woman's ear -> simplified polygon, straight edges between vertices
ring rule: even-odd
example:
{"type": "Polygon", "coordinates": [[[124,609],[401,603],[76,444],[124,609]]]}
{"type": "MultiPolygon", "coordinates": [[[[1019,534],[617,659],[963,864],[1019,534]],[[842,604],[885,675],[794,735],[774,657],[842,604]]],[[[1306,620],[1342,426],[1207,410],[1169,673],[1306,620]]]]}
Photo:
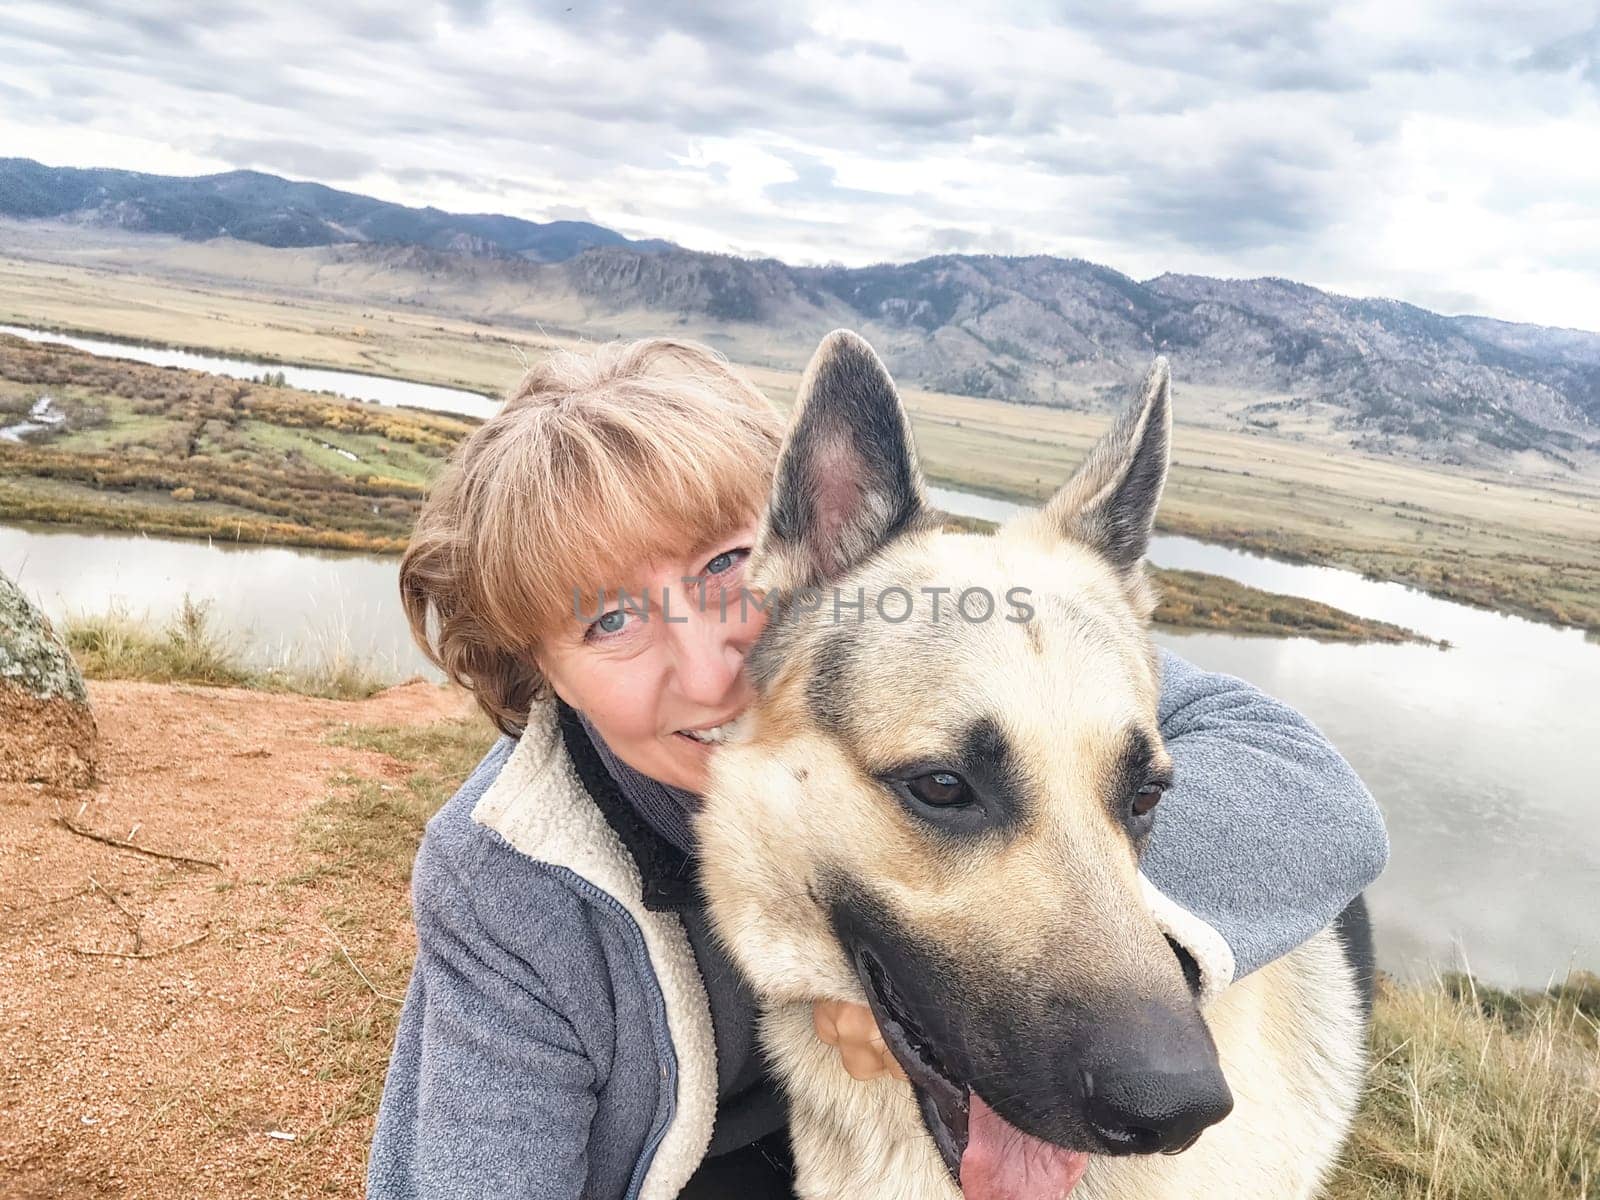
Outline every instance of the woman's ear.
{"type": "Polygon", "coordinates": [[[544,696],[558,698],[566,702],[566,698],[561,696],[549,669],[551,664],[549,655],[543,651],[539,643],[535,643],[519,656],[522,662],[533,674],[538,681],[539,687],[544,696]]]}

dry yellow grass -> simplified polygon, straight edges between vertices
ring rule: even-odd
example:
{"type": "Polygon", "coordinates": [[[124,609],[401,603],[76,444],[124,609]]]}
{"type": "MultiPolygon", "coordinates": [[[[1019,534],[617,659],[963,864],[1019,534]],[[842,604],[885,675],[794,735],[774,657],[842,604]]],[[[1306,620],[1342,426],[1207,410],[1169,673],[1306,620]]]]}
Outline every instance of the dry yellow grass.
{"type": "Polygon", "coordinates": [[[214,629],[208,603],[195,603],[185,594],[178,612],[159,630],[119,609],[97,614],[74,614],[61,622],[61,635],[86,678],[239,687],[336,699],[364,699],[396,683],[355,658],[345,647],[331,647],[319,660],[264,667],[247,663],[243,648],[214,629]]]}
{"type": "Polygon", "coordinates": [[[1593,1200],[1600,1187],[1600,978],[1580,973],[1547,995],[1502,993],[1461,978],[1446,978],[1433,987],[1383,987],[1376,1010],[1369,1089],[1354,1137],[1327,1194],[1327,1200],[1593,1200]]]}

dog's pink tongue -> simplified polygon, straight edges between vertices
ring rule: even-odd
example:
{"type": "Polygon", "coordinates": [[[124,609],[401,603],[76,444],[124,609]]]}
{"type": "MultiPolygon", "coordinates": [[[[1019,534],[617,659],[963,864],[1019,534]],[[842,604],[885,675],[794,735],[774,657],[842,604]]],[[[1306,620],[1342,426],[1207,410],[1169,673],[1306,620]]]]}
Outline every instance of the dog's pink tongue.
{"type": "Polygon", "coordinates": [[[960,1164],[960,1180],[965,1200],[1062,1200],[1071,1193],[1087,1169],[1089,1155],[1059,1148],[1018,1130],[993,1111],[976,1093],[971,1093],[968,1143],[960,1164]]]}

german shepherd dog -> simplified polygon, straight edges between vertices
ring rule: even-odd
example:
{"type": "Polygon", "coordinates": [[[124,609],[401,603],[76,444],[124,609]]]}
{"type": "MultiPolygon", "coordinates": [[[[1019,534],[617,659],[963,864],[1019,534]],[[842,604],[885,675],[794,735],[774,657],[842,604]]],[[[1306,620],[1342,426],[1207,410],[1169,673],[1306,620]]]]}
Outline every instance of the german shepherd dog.
{"type": "Polygon", "coordinates": [[[906,416],[891,379],[867,343],[842,330],[825,339],[805,374],[747,576],[771,615],[747,662],[758,693],[742,732],[719,752],[698,824],[704,887],[716,929],[763,1003],[762,1044],[790,1100],[797,1193],[806,1200],[1210,1200],[1292,1200],[1313,1195],[1346,1135],[1359,1099],[1368,1001],[1344,942],[1333,929],[1203,1001],[1194,964],[1158,922],[1137,865],[1172,769],[1156,721],[1160,666],[1146,628],[1154,603],[1142,563],[1168,467],[1171,420],[1167,364],[1159,359],[1136,400],[1047,506],[1012,519],[992,537],[946,532],[925,497],[906,416]],[[812,1029],[811,1003],[821,997],[867,1002],[908,1080],[853,1081],[812,1029]]]}

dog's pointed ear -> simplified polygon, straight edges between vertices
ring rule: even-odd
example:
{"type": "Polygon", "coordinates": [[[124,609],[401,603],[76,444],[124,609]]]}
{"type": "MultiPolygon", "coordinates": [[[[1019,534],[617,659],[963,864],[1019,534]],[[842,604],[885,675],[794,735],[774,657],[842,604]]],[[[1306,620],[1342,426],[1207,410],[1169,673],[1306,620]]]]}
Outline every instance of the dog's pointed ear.
{"type": "Polygon", "coordinates": [[[824,338],[803,376],[788,432],[781,448],[768,509],[757,540],[752,572],[760,587],[787,593],[818,587],[837,578],[926,514],[926,500],[907,417],[890,375],[869,345],[855,333],[840,329],[824,338]]]}
{"type": "Polygon", "coordinates": [[[1157,358],[1144,382],[1137,402],[1124,411],[1111,430],[1094,445],[1078,470],[1045,506],[1042,515],[1045,526],[1059,535],[1088,545],[1125,573],[1137,567],[1145,555],[1168,471],[1171,421],[1170,376],[1166,358],[1157,358]]]}

